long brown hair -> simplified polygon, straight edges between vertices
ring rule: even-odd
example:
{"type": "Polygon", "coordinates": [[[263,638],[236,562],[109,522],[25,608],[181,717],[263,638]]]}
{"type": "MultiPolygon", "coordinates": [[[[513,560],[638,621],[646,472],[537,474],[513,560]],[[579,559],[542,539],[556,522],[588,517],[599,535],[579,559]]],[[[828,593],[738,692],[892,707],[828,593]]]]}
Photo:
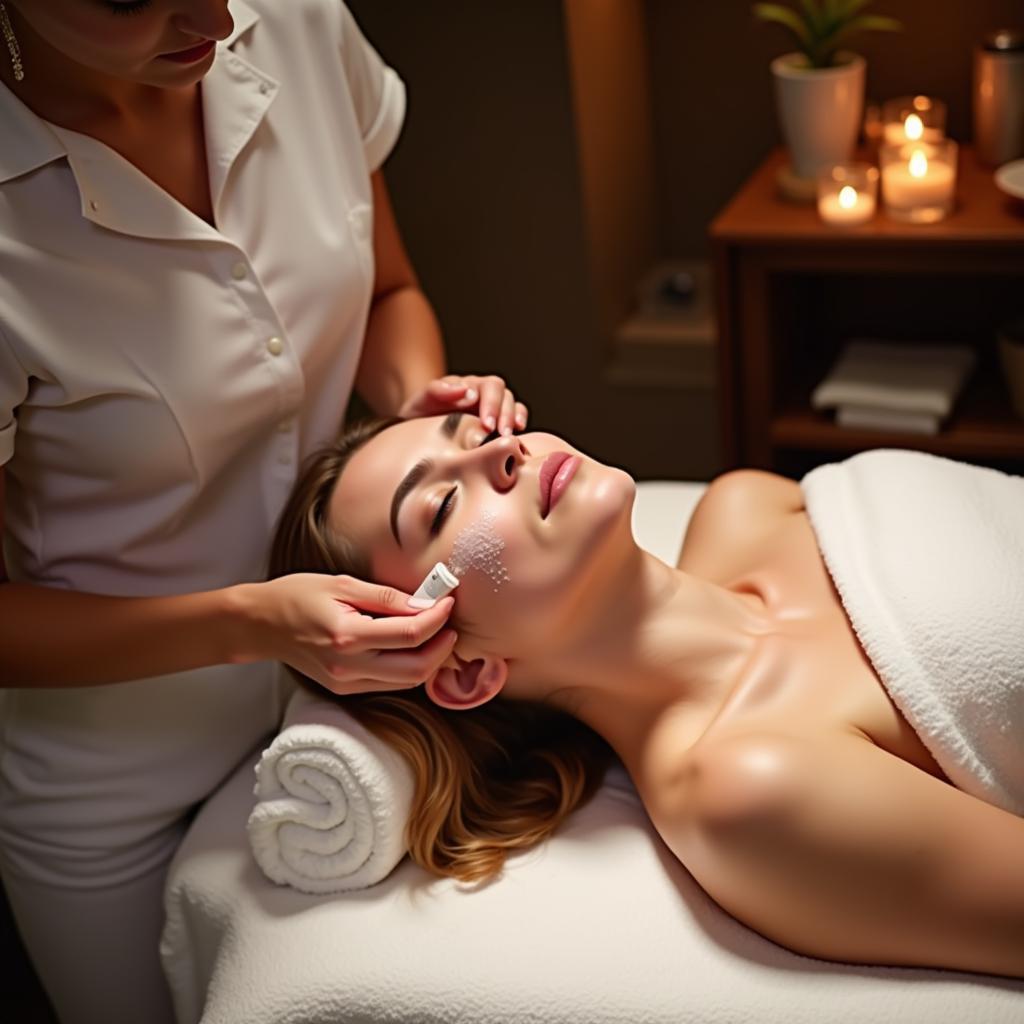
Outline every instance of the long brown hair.
{"type": "MultiPolygon", "coordinates": [[[[475,883],[498,875],[510,851],[529,848],[550,836],[572,811],[586,803],[600,786],[615,752],[599,734],[567,712],[538,701],[497,697],[475,708],[456,712],[433,703],[422,686],[398,692],[336,695],[292,669],[293,677],[322,697],[335,700],[366,728],[404,756],[412,768],[416,786],[405,836],[412,860],[433,874],[475,883]]],[[[353,453],[397,420],[369,420],[348,430],[337,442],[313,454],[306,462],[277,526],[270,557],[269,578],[300,571],[344,574],[368,580],[368,560],[348,538],[339,535],[327,524],[327,508],[337,480],[353,453]]]]}

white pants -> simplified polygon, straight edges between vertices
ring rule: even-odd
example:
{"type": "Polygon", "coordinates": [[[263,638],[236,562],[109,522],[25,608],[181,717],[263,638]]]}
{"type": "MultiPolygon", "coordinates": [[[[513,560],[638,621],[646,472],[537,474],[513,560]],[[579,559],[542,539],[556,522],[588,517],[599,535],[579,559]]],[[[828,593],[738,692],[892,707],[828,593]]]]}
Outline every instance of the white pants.
{"type": "Polygon", "coordinates": [[[61,1024],[113,1024],[117,1022],[145,1022],[149,1024],[174,1024],[171,996],[160,968],[158,948],[163,922],[162,894],[167,868],[167,861],[141,877],[121,885],[92,890],[61,889],[31,882],[4,872],[4,883],[17,927],[61,1024]]]}
{"type": "Polygon", "coordinates": [[[163,925],[163,888],[169,864],[198,805],[277,728],[292,685],[278,665],[263,662],[211,668],[100,688],[3,690],[0,714],[0,871],[21,937],[62,1024],[172,1023],[171,996],[160,968],[159,941],[163,925]]]}

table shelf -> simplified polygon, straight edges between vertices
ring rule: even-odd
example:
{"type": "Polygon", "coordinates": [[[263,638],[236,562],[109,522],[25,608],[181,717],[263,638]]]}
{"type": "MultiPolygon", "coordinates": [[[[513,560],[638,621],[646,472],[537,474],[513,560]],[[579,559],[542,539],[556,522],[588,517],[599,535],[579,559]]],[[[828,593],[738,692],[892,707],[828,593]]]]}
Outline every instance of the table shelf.
{"type": "Polygon", "coordinates": [[[746,465],[789,473],[873,447],[905,447],[1024,473],[1024,421],[1014,414],[998,360],[994,332],[1001,321],[1024,312],[1024,208],[995,189],[991,170],[979,165],[969,147],[961,147],[957,205],[951,217],[934,225],[911,225],[889,220],[883,212],[861,228],[839,231],[821,222],[813,206],[796,205],[778,196],[774,178],[785,153],[775,150],[710,225],[718,298],[721,431],[726,468],[746,465]],[[932,344],[957,343],[975,347],[978,363],[952,413],[935,436],[837,427],[832,413],[812,409],[809,397],[847,340],[857,337],[932,344]]]}

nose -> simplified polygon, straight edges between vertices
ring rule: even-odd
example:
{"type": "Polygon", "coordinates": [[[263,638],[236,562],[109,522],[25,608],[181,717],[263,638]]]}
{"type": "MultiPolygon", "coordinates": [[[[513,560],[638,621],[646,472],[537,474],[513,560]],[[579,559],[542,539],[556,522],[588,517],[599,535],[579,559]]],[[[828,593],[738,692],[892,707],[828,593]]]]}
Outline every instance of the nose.
{"type": "Polygon", "coordinates": [[[519,469],[528,455],[524,446],[518,437],[510,435],[497,438],[474,449],[467,450],[461,454],[470,467],[476,466],[482,469],[490,482],[497,490],[505,491],[514,485],[518,477],[519,469]]]}
{"type": "Polygon", "coordinates": [[[206,39],[222,40],[228,38],[234,26],[233,18],[228,10],[228,0],[186,0],[181,5],[176,19],[176,27],[184,33],[206,39]]]}

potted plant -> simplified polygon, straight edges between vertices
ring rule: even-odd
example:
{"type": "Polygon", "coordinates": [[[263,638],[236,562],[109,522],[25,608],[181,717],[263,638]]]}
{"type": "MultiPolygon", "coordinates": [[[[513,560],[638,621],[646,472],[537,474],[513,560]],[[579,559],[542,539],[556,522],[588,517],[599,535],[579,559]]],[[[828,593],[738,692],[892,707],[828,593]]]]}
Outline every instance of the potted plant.
{"type": "Polygon", "coordinates": [[[848,160],[855,146],[863,114],[865,58],[842,48],[855,33],[870,30],[895,31],[903,28],[895,18],[861,13],[871,0],[800,0],[800,9],[773,3],[755,3],[754,14],[763,20],[783,25],[796,38],[797,50],[778,57],[771,63],[780,127],[790,155],[791,174],[806,191],[821,168],[848,160]]]}

